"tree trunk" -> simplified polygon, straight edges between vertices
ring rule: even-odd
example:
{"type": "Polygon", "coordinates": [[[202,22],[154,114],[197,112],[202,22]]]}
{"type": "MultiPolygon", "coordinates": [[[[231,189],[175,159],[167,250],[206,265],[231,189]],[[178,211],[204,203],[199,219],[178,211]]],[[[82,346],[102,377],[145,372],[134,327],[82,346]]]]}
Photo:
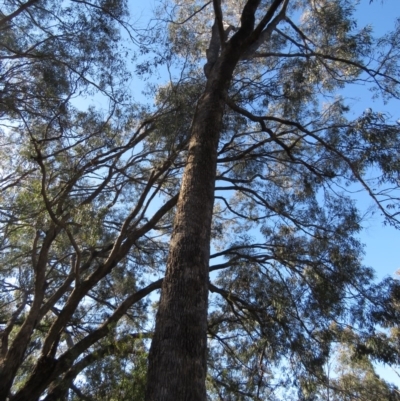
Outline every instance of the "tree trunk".
{"type": "MultiPolygon", "coordinates": [[[[242,12],[240,29],[225,43],[219,56],[208,60],[206,72],[208,78],[205,90],[197,105],[190,133],[189,154],[183,177],[170,245],[166,275],[164,280],[154,335],[149,355],[149,364],[147,382],[146,401],[206,401],[207,315],[208,297],[210,238],[214,193],[218,142],[221,128],[226,94],[232,79],[233,72],[240,58],[247,49],[258,40],[262,31],[269,32],[273,27],[275,22],[284,16],[284,10],[273,20],[275,13],[284,0],[274,0],[255,30],[255,15],[261,0],[247,0],[242,12]]],[[[222,19],[219,0],[213,1],[216,18],[216,23],[222,24],[222,19]]]]}
{"type": "Polygon", "coordinates": [[[211,72],[205,90],[198,103],[192,125],[187,164],[184,172],[171,240],[166,274],[163,284],[155,331],[150,351],[149,359],[148,382],[146,396],[146,401],[206,401],[205,381],[206,377],[208,284],[211,222],[213,209],[218,140],[221,128],[226,93],[237,60],[232,59],[231,55],[223,53],[211,72]]]}

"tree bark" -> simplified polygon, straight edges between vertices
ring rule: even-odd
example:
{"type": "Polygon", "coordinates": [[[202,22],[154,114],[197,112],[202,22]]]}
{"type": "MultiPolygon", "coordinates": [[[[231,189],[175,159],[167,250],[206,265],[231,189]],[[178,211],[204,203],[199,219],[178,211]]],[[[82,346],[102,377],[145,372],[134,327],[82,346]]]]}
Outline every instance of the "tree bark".
{"type": "MultiPolygon", "coordinates": [[[[210,238],[213,208],[217,152],[226,96],[236,66],[246,49],[258,40],[264,29],[268,30],[268,24],[272,21],[277,10],[284,0],[274,0],[255,30],[255,15],[261,0],[248,0],[243,9],[240,28],[229,41],[221,44],[222,50],[215,62],[208,63],[206,68],[207,82],[205,90],[197,105],[191,129],[188,158],[183,177],[170,245],[166,274],[163,283],[154,336],[150,350],[147,382],[146,401],[206,401],[206,385],[207,327],[210,238]]],[[[219,13],[218,0],[214,0],[215,15],[219,13]]]]}
{"type": "Polygon", "coordinates": [[[206,401],[206,393],[207,316],[208,302],[208,275],[211,223],[213,211],[217,150],[227,89],[230,83],[233,71],[239,57],[232,48],[223,52],[211,71],[205,90],[198,103],[192,125],[187,164],[184,173],[176,212],[167,265],[157,317],[155,331],[149,355],[149,365],[146,401],[206,401]]]}

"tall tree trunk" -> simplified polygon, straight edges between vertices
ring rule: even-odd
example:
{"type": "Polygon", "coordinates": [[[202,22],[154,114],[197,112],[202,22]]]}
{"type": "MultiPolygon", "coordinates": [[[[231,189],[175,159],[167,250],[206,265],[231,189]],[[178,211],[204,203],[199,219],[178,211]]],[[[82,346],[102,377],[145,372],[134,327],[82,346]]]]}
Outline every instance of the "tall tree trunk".
{"type": "Polygon", "coordinates": [[[216,154],[223,104],[219,94],[206,91],[199,102],[192,129],[187,165],[183,179],[171,241],[166,275],[163,285],[155,332],[149,358],[149,367],[147,400],[205,400],[207,307],[208,303],[208,270],[210,239],[210,232],[213,204],[216,158],[216,154]]]}
{"type": "Polygon", "coordinates": [[[206,401],[205,381],[206,377],[208,281],[211,223],[213,211],[217,150],[225,102],[224,100],[236,61],[221,55],[208,80],[205,90],[198,103],[192,125],[187,164],[184,172],[170,246],[166,275],[163,284],[155,331],[149,357],[148,385],[146,396],[146,401],[206,401]]]}
{"type": "MultiPolygon", "coordinates": [[[[226,94],[232,79],[233,71],[244,52],[259,39],[261,33],[270,31],[278,20],[283,17],[285,11],[273,19],[277,10],[284,0],[274,0],[255,29],[255,14],[261,0],[247,0],[242,12],[240,29],[226,42],[219,56],[214,51],[211,63],[206,65],[207,82],[205,90],[197,105],[191,129],[188,158],[183,177],[170,245],[166,275],[164,280],[154,335],[150,351],[147,382],[146,401],[206,401],[207,316],[208,296],[210,237],[213,206],[218,142],[221,128],[226,94]]],[[[222,13],[220,7],[220,0],[213,0],[216,24],[220,26],[220,35],[213,35],[214,38],[223,35],[222,13]]]]}

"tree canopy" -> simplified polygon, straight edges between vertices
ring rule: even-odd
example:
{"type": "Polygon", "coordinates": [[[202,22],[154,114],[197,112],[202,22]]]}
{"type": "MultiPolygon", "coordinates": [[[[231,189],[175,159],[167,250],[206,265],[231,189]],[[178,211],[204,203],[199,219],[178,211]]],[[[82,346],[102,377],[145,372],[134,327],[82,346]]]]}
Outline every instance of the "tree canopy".
{"type": "Polygon", "coordinates": [[[194,387],[199,400],[218,400],[400,400],[400,390],[375,374],[374,361],[397,367],[400,363],[399,332],[400,284],[391,277],[376,283],[373,269],[362,264],[363,247],[358,238],[364,220],[352,196],[352,188],[362,189],[374,202],[385,223],[399,228],[400,129],[396,117],[371,107],[355,118],[350,115],[351,105],[341,92],[347,85],[364,84],[385,101],[398,102],[400,95],[400,21],[382,37],[375,37],[371,26],[359,26],[352,0],[265,0],[194,2],[160,1],[145,28],[136,21],[136,5],[122,0],[25,1],[8,0],[0,11],[0,401],[46,400],[159,400],[153,389],[163,390],[162,380],[182,385],[182,394],[169,394],[167,399],[190,399],[187,388],[194,387]],[[200,372],[191,383],[179,368],[191,364],[187,372],[200,372]],[[148,83],[143,93],[135,95],[135,84],[140,79],[148,83]]]}

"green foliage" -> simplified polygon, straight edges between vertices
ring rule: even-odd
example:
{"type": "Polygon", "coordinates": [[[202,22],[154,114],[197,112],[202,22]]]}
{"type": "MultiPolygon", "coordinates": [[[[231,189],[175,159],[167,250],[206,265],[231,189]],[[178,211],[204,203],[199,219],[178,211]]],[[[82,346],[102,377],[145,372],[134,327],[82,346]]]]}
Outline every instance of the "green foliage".
{"type": "MultiPolygon", "coordinates": [[[[81,384],[82,392],[94,399],[101,401],[143,401],[146,382],[147,360],[147,352],[143,344],[139,344],[133,340],[122,345],[118,345],[113,354],[104,358],[100,361],[94,363],[84,372],[85,376],[85,381],[81,384]]],[[[80,400],[79,395],[75,395],[70,399],[75,400],[80,400]]]]}
{"type": "Polygon", "coordinates": [[[394,401],[400,399],[400,395],[398,387],[387,382],[377,375],[371,362],[366,356],[359,357],[355,357],[348,348],[344,347],[339,351],[337,360],[333,368],[325,389],[321,388],[317,391],[318,395],[316,399],[320,400],[349,401],[355,399],[366,401],[379,399],[382,400],[394,401]]]}

